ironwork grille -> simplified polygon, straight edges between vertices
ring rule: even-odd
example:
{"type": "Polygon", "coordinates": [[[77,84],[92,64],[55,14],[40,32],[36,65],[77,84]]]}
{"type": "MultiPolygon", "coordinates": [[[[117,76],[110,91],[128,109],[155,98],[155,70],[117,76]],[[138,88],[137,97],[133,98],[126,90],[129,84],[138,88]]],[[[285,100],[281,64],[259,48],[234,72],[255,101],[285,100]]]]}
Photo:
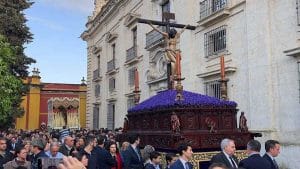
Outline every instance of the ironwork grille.
{"type": "Polygon", "coordinates": [[[110,103],[109,105],[108,103],[108,107],[107,122],[107,127],[109,130],[113,130],[115,125],[114,122],[115,124],[115,105],[114,103],[110,103]]]}
{"type": "Polygon", "coordinates": [[[115,59],[113,59],[108,62],[107,63],[107,70],[108,72],[114,70],[115,68],[115,59]]]}
{"type": "Polygon", "coordinates": [[[206,82],[205,85],[205,89],[206,95],[211,96],[216,98],[221,99],[221,85],[219,81],[217,80],[213,80],[215,81],[206,82]]]}
{"type": "Polygon", "coordinates": [[[227,0],[205,0],[201,2],[200,3],[200,20],[205,18],[225,8],[227,4],[227,0]]]}
{"type": "Polygon", "coordinates": [[[94,107],[93,108],[93,129],[98,129],[99,127],[99,108],[100,107],[96,106],[94,107]]]}
{"type": "Polygon", "coordinates": [[[136,58],[137,54],[137,50],[136,46],[134,46],[132,47],[126,51],[126,61],[129,61],[135,58],[136,58]]]}
{"type": "Polygon", "coordinates": [[[112,92],[115,88],[115,78],[110,78],[109,81],[109,92],[112,92]]]}
{"type": "Polygon", "coordinates": [[[134,67],[128,70],[128,84],[129,86],[133,86],[134,84],[135,76],[134,78],[135,72],[135,67],[134,67]]]}
{"type": "Polygon", "coordinates": [[[100,77],[100,69],[97,69],[93,71],[93,80],[95,80],[100,77]]]}
{"type": "MultiPolygon", "coordinates": [[[[159,43],[160,42],[164,39],[163,35],[158,32],[154,30],[151,31],[146,34],[146,48],[147,48],[154,45],[159,43]]],[[[157,28],[164,32],[166,32],[166,27],[159,27],[157,28]]]]}
{"type": "Polygon", "coordinates": [[[218,53],[222,52],[226,50],[226,26],[224,25],[220,27],[219,27],[204,34],[204,40],[205,56],[207,57],[212,55],[216,55],[218,53]]]}

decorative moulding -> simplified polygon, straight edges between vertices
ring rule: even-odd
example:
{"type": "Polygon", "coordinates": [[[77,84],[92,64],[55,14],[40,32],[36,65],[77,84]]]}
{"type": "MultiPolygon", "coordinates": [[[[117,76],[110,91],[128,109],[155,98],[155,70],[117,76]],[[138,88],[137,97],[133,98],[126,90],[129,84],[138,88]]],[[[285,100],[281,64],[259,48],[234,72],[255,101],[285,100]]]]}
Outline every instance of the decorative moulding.
{"type": "Polygon", "coordinates": [[[132,24],[136,23],[139,18],[141,15],[140,14],[132,13],[128,13],[125,17],[124,24],[126,27],[130,27],[132,24]]]}
{"type": "Polygon", "coordinates": [[[102,51],[102,47],[93,46],[92,49],[92,53],[95,54],[96,54],[102,51]]]}
{"type": "Polygon", "coordinates": [[[118,34],[116,33],[112,33],[108,32],[106,36],[106,42],[110,43],[118,37],[118,34]]]}

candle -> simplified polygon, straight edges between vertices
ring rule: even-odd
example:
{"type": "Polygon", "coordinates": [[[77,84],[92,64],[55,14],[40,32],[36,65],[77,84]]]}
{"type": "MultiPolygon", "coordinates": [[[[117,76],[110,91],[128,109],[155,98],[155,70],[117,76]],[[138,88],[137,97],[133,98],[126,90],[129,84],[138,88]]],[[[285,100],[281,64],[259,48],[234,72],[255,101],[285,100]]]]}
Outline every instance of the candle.
{"type": "Polygon", "coordinates": [[[177,52],[176,55],[176,69],[177,77],[180,78],[181,78],[181,62],[180,64],[181,60],[181,57],[180,52],[177,52]]]}
{"type": "Polygon", "coordinates": [[[139,89],[139,77],[137,68],[136,67],[134,77],[135,91],[138,91],[139,89]]]}
{"type": "Polygon", "coordinates": [[[225,67],[224,56],[221,56],[220,59],[220,65],[221,69],[220,67],[221,71],[221,80],[225,80],[225,67]]]}

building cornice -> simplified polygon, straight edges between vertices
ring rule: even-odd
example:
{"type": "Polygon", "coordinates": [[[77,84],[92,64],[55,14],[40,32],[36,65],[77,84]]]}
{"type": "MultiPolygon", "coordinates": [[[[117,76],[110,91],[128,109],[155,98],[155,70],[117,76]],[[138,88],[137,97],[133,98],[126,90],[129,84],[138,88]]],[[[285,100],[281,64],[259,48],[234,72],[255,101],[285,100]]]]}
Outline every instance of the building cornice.
{"type": "MultiPolygon", "coordinates": [[[[125,4],[131,1],[127,0],[111,0],[104,6],[103,6],[101,11],[96,15],[94,19],[88,21],[86,25],[87,28],[88,29],[81,34],[81,38],[86,41],[90,37],[91,37],[93,33],[95,33],[96,30],[103,25],[105,25],[103,23],[110,18],[115,16],[114,13],[118,13],[120,8],[125,4]]],[[[134,17],[138,17],[140,15],[131,13],[131,15],[133,18],[129,18],[134,20],[133,21],[134,22],[136,18],[134,17]]],[[[128,14],[125,15],[118,19],[118,22],[122,21],[124,18],[127,19],[126,16],[128,17],[128,14]]],[[[135,8],[141,4],[142,2],[143,1],[139,1],[135,6],[134,8],[135,8]]],[[[128,26],[132,24],[132,21],[131,19],[130,24],[129,22],[128,26]]]]}
{"type": "Polygon", "coordinates": [[[87,29],[87,30],[82,33],[81,38],[84,40],[88,40],[88,37],[90,37],[102,24],[107,18],[112,17],[112,13],[117,12],[118,12],[118,8],[119,8],[122,6],[123,2],[128,2],[128,0],[111,0],[107,2],[107,4],[103,6],[101,10],[94,18],[94,19],[88,21],[86,25],[87,29]]]}

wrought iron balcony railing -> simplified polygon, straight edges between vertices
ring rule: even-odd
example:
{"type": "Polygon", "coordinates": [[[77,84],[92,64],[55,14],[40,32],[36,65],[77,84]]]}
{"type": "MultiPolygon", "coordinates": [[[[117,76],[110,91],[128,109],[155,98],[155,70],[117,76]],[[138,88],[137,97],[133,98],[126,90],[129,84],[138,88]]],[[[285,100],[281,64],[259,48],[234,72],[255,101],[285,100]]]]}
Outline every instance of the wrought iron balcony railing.
{"type": "Polygon", "coordinates": [[[93,80],[96,80],[100,78],[100,69],[97,69],[93,71],[93,80]]]}
{"type": "Polygon", "coordinates": [[[130,61],[137,57],[137,48],[138,47],[134,46],[132,47],[126,51],[126,62],[130,61]]]}
{"type": "Polygon", "coordinates": [[[115,60],[113,59],[108,62],[107,63],[107,72],[109,72],[115,69],[115,60]]]}
{"type": "Polygon", "coordinates": [[[201,20],[219,11],[223,9],[227,6],[227,0],[205,0],[201,2],[200,3],[200,20],[201,20]]]}
{"type": "MultiPolygon", "coordinates": [[[[163,35],[158,32],[154,30],[151,31],[146,34],[146,48],[148,48],[155,45],[156,44],[162,41],[163,39],[163,35]]],[[[160,30],[165,31],[166,31],[166,28],[164,27],[159,27],[160,30]]]]}

